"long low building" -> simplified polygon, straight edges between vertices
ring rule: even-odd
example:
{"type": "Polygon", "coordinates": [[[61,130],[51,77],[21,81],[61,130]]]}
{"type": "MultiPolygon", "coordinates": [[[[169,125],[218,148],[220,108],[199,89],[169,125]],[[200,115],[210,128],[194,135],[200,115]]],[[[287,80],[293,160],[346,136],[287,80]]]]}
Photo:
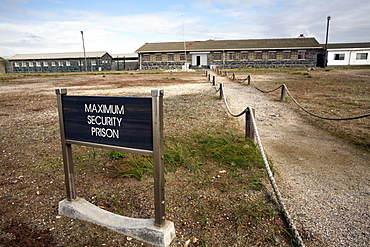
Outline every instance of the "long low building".
{"type": "Polygon", "coordinates": [[[180,69],[184,67],[199,68],[204,68],[215,67],[228,69],[231,68],[245,68],[249,67],[256,68],[302,67],[314,67],[323,65],[323,59],[324,49],[315,38],[306,38],[299,38],[271,39],[229,40],[210,40],[204,41],[182,42],[146,43],[136,51],[139,56],[139,68],[144,70],[155,69],[180,69]]]}
{"type": "Polygon", "coordinates": [[[327,49],[328,56],[327,61],[327,66],[342,66],[365,65],[370,65],[370,42],[360,42],[358,43],[334,43],[328,44],[327,49]]]}
{"type": "Polygon", "coordinates": [[[86,52],[86,60],[84,52],[66,53],[54,53],[32,54],[18,54],[8,59],[10,64],[7,69],[7,73],[41,73],[64,72],[100,71],[108,71],[112,70],[112,64],[113,58],[105,50],[100,52],[86,52]]]}

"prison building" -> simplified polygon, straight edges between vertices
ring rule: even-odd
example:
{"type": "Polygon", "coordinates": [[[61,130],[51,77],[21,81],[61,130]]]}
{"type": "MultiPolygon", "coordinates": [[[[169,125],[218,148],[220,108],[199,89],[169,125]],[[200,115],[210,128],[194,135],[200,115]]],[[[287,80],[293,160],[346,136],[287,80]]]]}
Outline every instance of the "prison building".
{"type": "Polygon", "coordinates": [[[112,70],[116,71],[123,70],[137,70],[138,68],[138,54],[134,53],[127,53],[123,54],[111,54],[112,58],[113,58],[112,69],[112,70]]]}
{"type": "Polygon", "coordinates": [[[93,52],[55,53],[33,54],[18,54],[8,59],[9,65],[6,73],[49,73],[72,72],[97,71],[108,71],[112,70],[112,56],[103,50],[99,52],[93,52]]]}
{"type": "MultiPolygon", "coordinates": [[[[370,42],[360,42],[358,43],[332,43],[327,45],[327,66],[351,66],[366,65],[370,65],[370,42]]],[[[325,47],[325,44],[322,45],[325,47]]]]}
{"type": "Polygon", "coordinates": [[[139,54],[139,68],[143,70],[156,69],[180,69],[186,66],[193,68],[210,68],[214,67],[227,69],[236,68],[270,68],[293,67],[311,67],[322,66],[324,49],[315,38],[306,38],[263,39],[235,40],[209,40],[203,41],[181,42],[147,43],[135,51],[139,54]]]}

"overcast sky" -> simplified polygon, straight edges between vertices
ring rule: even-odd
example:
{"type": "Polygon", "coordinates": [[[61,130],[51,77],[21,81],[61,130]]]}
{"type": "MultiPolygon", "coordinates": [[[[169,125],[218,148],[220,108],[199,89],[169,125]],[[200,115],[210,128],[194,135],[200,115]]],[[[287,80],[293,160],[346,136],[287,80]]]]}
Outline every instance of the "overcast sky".
{"type": "Polygon", "coordinates": [[[297,37],[302,33],[307,37],[314,37],[321,43],[325,43],[327,16],[331,16],[329,32],[329,43],[352,42],[370,42],[370,0],[364,0],[248,0],[173,0],[169,1],[111,0],[0,0],[0,57],[9,57],[16,54],[74,52],[83,51],[81,30],[84,34],[86,51],[107,51],[111,54],[126,53],[132,53],[147,42],[184,41],[191,41],[213,39],[221,40],[230,39],[292,38],[297,37]]]}

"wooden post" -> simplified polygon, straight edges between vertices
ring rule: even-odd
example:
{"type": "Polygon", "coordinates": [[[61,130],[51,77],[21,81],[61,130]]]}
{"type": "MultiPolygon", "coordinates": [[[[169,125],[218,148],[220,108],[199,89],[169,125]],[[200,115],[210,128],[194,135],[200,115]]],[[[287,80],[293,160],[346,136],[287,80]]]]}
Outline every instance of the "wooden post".
{"type": "Polygon", "coordinates": [[[256,140],[254,130],[251,115],[252,113],[254,117],[255,115],[255,111],[253,108],[251,113],[248,107],[248,109],[245,114],[246,118],[246,124],[245,129],[246,127],[245,136],[246,138],[250,138],[253,142],[255,144],[256,144],[256,140]]]}
{"type": "Polygon", "coordinates": [[[248,85],[250,85],[251,80],[251,76],[249,74],[247,78],[248,80],[248,85]]]}
{"type": "Polygon", "coordinates": [[[165,219],[165,208],[164,185],[164,161],[163,138],[163,99],[164,91],[159,89],[154,89],[151,91],[152,99],[152,107],[153,129],[153,150],[154,172],[154,184],[155,224],[158,228],[164,225],[165,219]]]}
{"type": "Polygon", "coordinates": [[[65,135],[64,118],[63,112],[62,95],[66,95],[67,93],[67,89],[63,88],[61,89],[56,89],[58,110],[59,116],[60,131],[62,148],[63,159],[64,171],[65,175],[66,195],[68,201],[73,201],[71,200],[76,199],[75,181],[74,174],[74,166],[72,156],[72,151],[71,144],[67,144],[66,141],[65,135]]]}
{"type": "Polygon", "coordinates": [[[220,95],[220,99],[223,99],[223,83],[220,83],[220,89],[219,87],[220,95]]]}
{"type": "Polygon", "coordinates": [[[281,95],[280,101],[283,102],[285,98],[286,87],[284,83],[282,86],[281,95]]]}
{"type": "Polygon", "coordinates": [[[216,84],[216,76],[213,76],[213,78],[212,83],[214,87],[216,84]]]}

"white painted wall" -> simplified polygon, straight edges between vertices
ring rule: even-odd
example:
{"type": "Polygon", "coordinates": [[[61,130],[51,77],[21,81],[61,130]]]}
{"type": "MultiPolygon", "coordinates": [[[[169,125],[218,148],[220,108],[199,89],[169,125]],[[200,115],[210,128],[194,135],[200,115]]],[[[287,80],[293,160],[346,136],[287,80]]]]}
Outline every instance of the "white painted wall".
{"type": "Polygon", "coordinates": [[[195,66],[197,65],[197,56],[200,56],[200,65],[208,65],[208,59],[207,61],[208,55],[208,53],[199,53],[195,52],[193,53],[194,52],[190,53],[192,57],[192,65],[195,66]]]}
{"type": "Polygon", "coordinates": [[[341,66],[352,65],[370,65],[370,48],[364,48],[366,49],[361,48],[363,49],[328,49],[328,66],[343,65],[341,66]],[[358,53],[367,53],[367,58],[366,60],[362,60],[356,59],[358,53]],[[337,54],[344,54],[344,60],[335,60],[336,53],[337,54]]]}

